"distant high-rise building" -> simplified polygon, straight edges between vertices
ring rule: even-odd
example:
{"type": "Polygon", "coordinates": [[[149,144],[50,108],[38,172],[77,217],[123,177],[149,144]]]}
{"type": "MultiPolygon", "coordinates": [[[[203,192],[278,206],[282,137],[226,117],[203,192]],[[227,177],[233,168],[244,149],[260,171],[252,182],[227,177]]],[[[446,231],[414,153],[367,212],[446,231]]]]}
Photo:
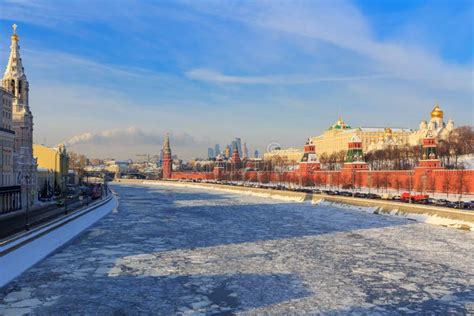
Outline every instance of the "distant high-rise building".
{"type": "Polygon", "coordinates": [[[216,157],[221,153],[220,146],[219,144],[215,144],[214,149],[214,153],[216,157]]]}
{"type": "Polygon", "coordinates": [[[238,152],[238,145],[236,140],[235,140],[233,141],[232,141],[229,147],[230,147],[230,153],[232,156],[234,151],[236,148],[238,152]]]}
{"type": "Polygon", "coordinates": [[[208,159],[211,159],[215,157],[214,153],[214,149],[210,147],[208,149],[208,159]]]}
{"type": "Polygon", "coordinates": [[[237,138],[239,137],[235,138],[235,140],[237,147],[238,152],[240,157],[242,157],[242,149],[241,138],[237,138]]]}
{"type": "Polygon", "coordinates": [[[259,151],[257,150],[255,150],[254,154],[254,158],[259,158],[259,151]]]}
{"type": "Polygon", "coordinates": [[[248,149],[245,141],[243,144],[243,153],[242,158],[249,158],[249,154],[248,149]]]}
{"type": "Polygon", "coordinates": [[[229,145],[227,145],[225,149],[224,157],[225,156],[227,158],[229,158],[231,155],[231,150],[229,145]]]}

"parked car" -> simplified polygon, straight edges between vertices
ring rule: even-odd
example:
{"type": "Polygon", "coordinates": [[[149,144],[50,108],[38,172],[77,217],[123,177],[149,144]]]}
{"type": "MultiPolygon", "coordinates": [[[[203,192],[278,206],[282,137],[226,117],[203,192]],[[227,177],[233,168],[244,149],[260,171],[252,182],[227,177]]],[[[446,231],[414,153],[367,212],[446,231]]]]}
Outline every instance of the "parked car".
{"type": "Polygon", "coordinates": [[[437,206],[447,206],[450,201],[449,201],[445,199],[435,199],[433,204],[437,206]]]}
{"type": "Polygon", "coordinates": [[[355,197],[362,198],[367,198],[367,194],[365,193],[360,192],[356,192],[354,195],[355,197]]]}
{"type": "Polygon", "coordinates": [[[368,199],[381,199],[381,196],[377,194],[372,193],[368,193],[367,196],[368,199]]]}
{"type": "Polygon", "coordinates": [[[469,208],[469,204],[462,201],[455,201],[457,202],[453,202],[453,208],[460,209],[467,209],[469,208]]]}

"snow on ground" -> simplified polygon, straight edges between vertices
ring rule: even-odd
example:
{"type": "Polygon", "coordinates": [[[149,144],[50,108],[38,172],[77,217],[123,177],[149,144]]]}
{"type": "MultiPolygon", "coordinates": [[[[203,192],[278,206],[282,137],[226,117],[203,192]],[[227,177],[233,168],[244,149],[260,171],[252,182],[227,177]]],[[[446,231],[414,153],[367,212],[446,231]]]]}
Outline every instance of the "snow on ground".
{"type": "Polygon", "coordinates": [[[468,155],[464,155],[459,157],[458,162],[458,163],[463,164],[466,169],[474,169],[474,154],[470,154],[468,155]]]}
{"type": "Polygon", "coordinates": [[[474,292],[473,283],[474,233],[413,222],[407,219],[387,217],[328,205],[313,205],[309,203],[290,203],[265,198],[185,188],[151,186],[113,185],[121,200],[118,211],[110,214],[80,237],[21,276],[0,291],[0,314],[124,314],[151,313],[165,315],[176,314],[185,315],[199,313],[280,314],[351,313],[366,314],[424,312],[439,314],[473,312],[474,292]]]}
{"type": "Polygon", "coordinates": [[[0,257],[0,287],[6,284],[19,275],[46,257],[55,250],[69,241],[115,208],[117,204],[116,198],[113,199],[102,205],[89,208],[71,214],[67,217],[57,219],[40,227],[36,227],[27,234],[23,235],[17,239],[0,247],[0,251],[13,250],[0,257]],[[18,246],[29,240],[31,241],[22,246],[18,246]],[[91,212],[88,210],[94,208],[91,212]],[[74,220],[70,221],[72,217],[74,220]]]}

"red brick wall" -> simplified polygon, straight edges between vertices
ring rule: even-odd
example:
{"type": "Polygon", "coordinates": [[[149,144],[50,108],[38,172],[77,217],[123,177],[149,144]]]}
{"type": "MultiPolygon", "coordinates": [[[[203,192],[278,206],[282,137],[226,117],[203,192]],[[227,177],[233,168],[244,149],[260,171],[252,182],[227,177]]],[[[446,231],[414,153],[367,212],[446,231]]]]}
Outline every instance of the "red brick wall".
{"type": "Polygon", "coordinates": [[[214,175],[213,172],[199,172],[188,171],[184,172],[173,172],[172,175],[172,179],[186,179],[205,180],[205,179],[209,180],[214,179],[214,175]]]}
{"type": "MultiPolygon", "coordinates": [[[[260,172],[254,171],[233,173],[225,172],[220,180],[241,180],[264,183],[269,182],[291,183],[309,185],[331,186],[341,188],[348,184],[353,184],[357,187],[370,187],[374,189],[382,191],[387,187],[401,192],[409,190],[410,186],[412,192],[429,193],[434,192],[443,192],[469,194],[474,194],[474,170],[463,170],[427,169],[419,168],[414,170],[401,170],[379,171],[360,170],[352,171],[343,170],[331,171],[323,170],[302,174],[296,171],[280,173],[278,172],[260,172]]],[[[172,172],[172,179],[180,179],[211,180],[215,179],[214,172],[172,172]]]]}

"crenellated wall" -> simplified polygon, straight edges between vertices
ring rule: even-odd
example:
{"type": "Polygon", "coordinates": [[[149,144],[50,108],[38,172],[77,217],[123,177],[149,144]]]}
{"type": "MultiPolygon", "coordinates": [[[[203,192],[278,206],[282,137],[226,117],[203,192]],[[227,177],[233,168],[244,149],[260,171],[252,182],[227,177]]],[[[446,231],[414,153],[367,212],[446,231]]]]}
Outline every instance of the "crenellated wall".
{"type": "Polygon", "coordinates": [[[198,180],[213,180],[215,175],[211,172],[204,172],[186,171],[182,172],[184,171],[179,172],[173,171],[171,175],[171,179],[179,180],[180,179],[193,180],[191,179],[198,180]]]}
{"type": "Polygon", "coordinates": [[[270,182],[277,183],[293,183],[303,185],[309,185],[335,187],[340,189],[354,187],[363,187],[382,190],[387,188],[402,191],[423,192],[421,193],[443,192],[469,194],[474,194],[474,170],[455,170],[435,169],[417,168],[413,170],[382,170],[378,171],[345,169],[329,171],[330,170],[321,170],[304,173],[299,173],[298,171],[282,172],[251,171],[245,172],[241,170],[232,173],[226,172],[216,174],[213,172],[199,172],[189,171],[173,172],[171,178],[177,180],[181,179],[192,180],[223,180],[246,181],[266,183],[270,182]]]}

